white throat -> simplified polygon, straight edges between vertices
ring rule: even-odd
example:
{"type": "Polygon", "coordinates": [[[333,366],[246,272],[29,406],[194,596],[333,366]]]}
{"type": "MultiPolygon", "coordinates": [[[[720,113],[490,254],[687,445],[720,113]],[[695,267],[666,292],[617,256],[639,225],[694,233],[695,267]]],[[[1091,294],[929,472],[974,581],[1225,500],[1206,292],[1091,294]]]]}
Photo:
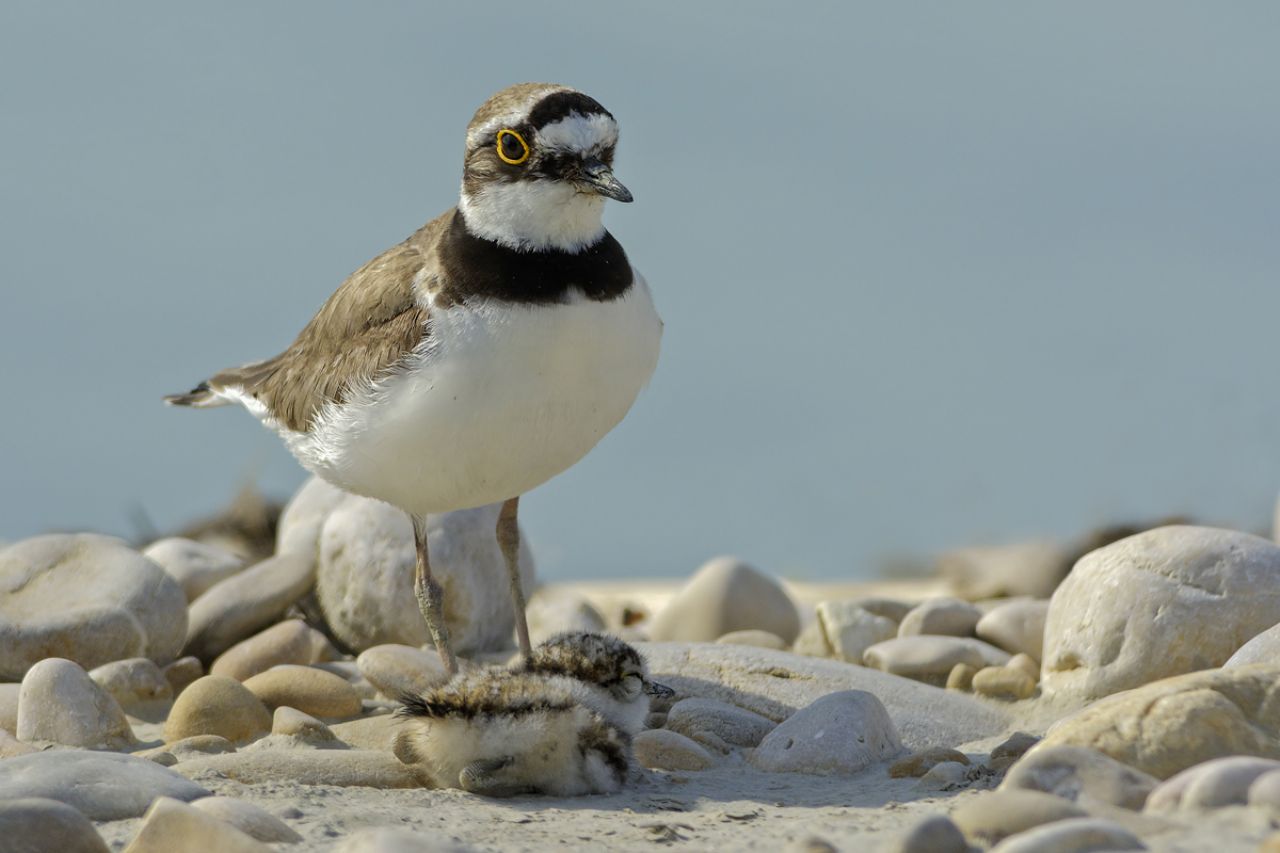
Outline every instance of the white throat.
{"type": "Polygon", "coordinates": [[[604,198],[594,194],[581,192],[566,183],[547,180],[489,184],[474,195],[462,190],[459,207],[469,231],[478,236],[519,251],[535,251],[555,249],[576,253],[600,240],[606,233],[602,222],[604,198]]]}

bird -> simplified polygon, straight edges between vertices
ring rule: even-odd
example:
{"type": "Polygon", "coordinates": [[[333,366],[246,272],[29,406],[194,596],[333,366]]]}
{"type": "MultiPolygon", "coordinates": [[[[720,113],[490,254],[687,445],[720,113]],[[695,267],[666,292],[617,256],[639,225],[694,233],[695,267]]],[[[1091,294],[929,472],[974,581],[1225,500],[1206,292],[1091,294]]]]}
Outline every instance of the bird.
{"type": "Polygon", "coordinates": [[[507,569],[521,656],[532,658],[518,565],[520,496],[579,462],[626,415],[656,369],[663,326],[647,283],[602,221],[605,199],[631,203],[633,196],[612,169],[619,135],[617,120],[596,99],[560,84],[522,83],[500,90],[481,105],[467,126],[460,195],[457,204],[348,276],[283,353],[219,372],[186,393],[167,396],[167,404],[202,408],[237,403],[279,434],[303,467],[342,489],[389,503],[409,514],[416,544],[414,596],[450,677],[459,671],[444,619],[444,591],[431,572],[425,518],[431,514],[502,503],[494,533],[507,569]]]}
{"type": "Polygon", "coordinates": [[[396,715],[409,725],[395,737],[393,752],[430,787],[459,788],[482,796],[505,797],[531,793],[571,796],[617,792],[624,783],[631,764],[631,739],[643,728],[651,697],[672,695],[672,689],[651,680],[643,657],[626,642],[607,635],[582,632],[557,635],[535,648],[531,657],[510,669],[496,667],[466,673],[425,693],[403,695],[396,715]]]}

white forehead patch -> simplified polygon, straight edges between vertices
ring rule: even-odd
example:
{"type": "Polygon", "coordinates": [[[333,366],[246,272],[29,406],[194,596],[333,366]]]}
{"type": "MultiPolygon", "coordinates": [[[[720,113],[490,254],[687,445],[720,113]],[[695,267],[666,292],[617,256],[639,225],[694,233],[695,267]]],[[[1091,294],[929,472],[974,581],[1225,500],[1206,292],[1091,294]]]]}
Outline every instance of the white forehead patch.
{"type": "Polygon", "coordinates": [[[585,116],[575,111],[562,119],[540,129],[537,133],[537,140],[540,147],[575,152],[596,152],[616,144],[618,139],[618,126],[611,116],[601,113],[594,113],[585,116]]]}

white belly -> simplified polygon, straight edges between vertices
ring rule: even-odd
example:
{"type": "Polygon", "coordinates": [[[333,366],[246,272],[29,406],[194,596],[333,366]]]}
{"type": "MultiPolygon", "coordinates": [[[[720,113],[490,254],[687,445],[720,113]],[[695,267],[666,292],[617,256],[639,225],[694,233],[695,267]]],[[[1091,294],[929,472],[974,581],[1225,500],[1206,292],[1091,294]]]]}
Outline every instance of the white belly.
{"type": "Polygon", "coordinates": [[[307,468],[347,490],[384,500],[417,515],[486,505],[523,494],[576,463],[623,418],[656,367],[662,325],[643,279],[637,274],[635,283],[623,299],[596,303],[576,295],[570,303],[545,306],[519,306],[490,301],[431,310],[431,330],[411,369],[352,395],[347,403],[324,410],[308,434],[286,433],[290,448],[307,468]]]}

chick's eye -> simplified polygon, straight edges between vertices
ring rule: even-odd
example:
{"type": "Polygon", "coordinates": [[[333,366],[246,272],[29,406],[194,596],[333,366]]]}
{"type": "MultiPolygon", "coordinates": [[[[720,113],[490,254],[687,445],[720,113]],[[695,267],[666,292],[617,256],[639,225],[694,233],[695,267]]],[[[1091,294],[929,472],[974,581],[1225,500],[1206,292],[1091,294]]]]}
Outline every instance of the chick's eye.
{"type": "Polygon", "coordinates": [[[500,158],[505,162],[512,165],[518,165],[526,161],[530,155],[529,146],[518,132],[508,129],[498,131],[497,138],[497,152],[500,158]]]}

